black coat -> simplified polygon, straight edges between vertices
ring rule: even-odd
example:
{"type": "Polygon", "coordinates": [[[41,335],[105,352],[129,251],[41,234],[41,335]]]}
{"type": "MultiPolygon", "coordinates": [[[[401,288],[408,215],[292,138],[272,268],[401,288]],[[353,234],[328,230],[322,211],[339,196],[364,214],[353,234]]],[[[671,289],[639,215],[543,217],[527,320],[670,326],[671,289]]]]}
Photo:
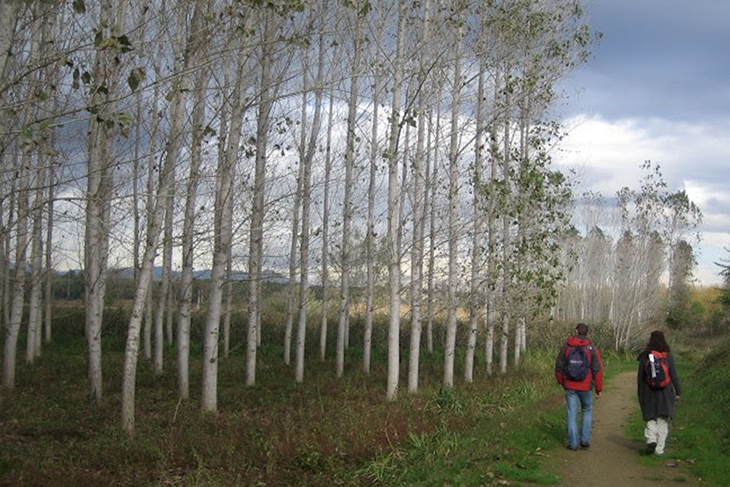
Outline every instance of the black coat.
{"type": "Polygon", "coordinates": [[[644,422],[660,417],[667,418],[672,418],[674,412],[674,408],[676,396],[681,395],[681,386],[672,354],[668,354],[666,361],[671,379],[671,383],[663,389],[656,389],[652,388],[648,385],[644,376],[645,364],[648,359],[648,355],[645,350],[638,357],[639,364],[637,381],[638,385],[638,396],[644,422]]]}

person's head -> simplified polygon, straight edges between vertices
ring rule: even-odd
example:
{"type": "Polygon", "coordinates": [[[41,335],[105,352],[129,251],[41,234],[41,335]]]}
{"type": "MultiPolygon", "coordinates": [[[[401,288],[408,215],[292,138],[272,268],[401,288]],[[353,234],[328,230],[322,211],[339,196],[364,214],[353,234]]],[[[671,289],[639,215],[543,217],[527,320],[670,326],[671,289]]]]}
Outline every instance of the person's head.
{"type": "Polygon", "coordinates": [[[648,344],[647,345],[647,351],[654,350],[662,352],[667,352],[671,350],[667,343],[663,332],[659,330],[656,330],[651,332],[648,344]]]}
{"type": "Polygon", "coordinates": [[[588,335],[588,327],[585,323],[580,323],[576,326],[575,331],[578,336],[582,336],[584,337],[588,335]]]}

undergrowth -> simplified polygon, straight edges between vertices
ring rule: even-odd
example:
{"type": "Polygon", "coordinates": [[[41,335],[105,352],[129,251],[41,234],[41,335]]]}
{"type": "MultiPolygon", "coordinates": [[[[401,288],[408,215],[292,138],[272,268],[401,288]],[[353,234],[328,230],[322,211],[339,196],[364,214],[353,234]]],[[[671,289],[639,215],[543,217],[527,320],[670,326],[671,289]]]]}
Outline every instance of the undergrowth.
{"type": "MultiPolygon", "coordinates": [[[[270,340],[258,351],[258,385],[246,388],[244,347],[234,348],[230,357],[219,362],[218,414],[200,414],[200,352],[192,352],[190,377],[191,401],[178,400],[173,348],[165,350],[164,374],[156,375],[147,361],[141,359],[137,374],[136,435],[131,439],[120,431],[120,396],[123,349],[118,338],[104,342],[104,397],[98,405],[89,395],[86,380],[86,352],[83,337],[59,336],[34,365],[18,364],[17,390],[0,394],[0,486],[76,486],[80,485],[201,487],[230,486],[430,486],[437,485],[480,486],[558,483],[557,477],[541,468],[543,452],[565,443],[563,396],[552,375],[556,346],[530,349],[518,371],[487,376],[481,356],[471,385],[459,380],[453,389],[442,389],[443,353],[422,353],[420,393],[411,395],[402,390],[396,402],[385,401],[386,353],[380,348],[373,349],[373,367],[369,376],[360,371],[360,351],[355,347],[348,350],[344,377],[337,379],[332,359],[321,362],[313,351],[308,359],[304,385],[293,381],[293,370],[282,363],[282,350],[270,340]]],[[[687,380],[677,431],[677,443],[690,453],[701,443],[717,451],[726,452],[727,444],[711,443],[703,438],[704,430],[687,426],[708,414],[700,406],[705,400],[717,404],[716,417],[706,430],[722,429],[723,409],[727,416],[728,379],[720,376],[729,364],[725,355],[706,357],[704,364],[724,364],[712,378],[687,380]]],[[[636,366],[632,359],[605,352],[606,377],[636,366]]],[[[697,456],[696,466],[707,480],[724,474],[719,465],[713,474],[702,457],[697,456]]],[[[457,356],[457,366],[463,365],[463,355],[457,356]]],[[[406,383],[404,364],[401,384],[406,383]]]]}
{"type": "Polygon", "coordinates": [[[374,360],[371,375],[361,373],[358,349],[349,350],[344,378],[336,378],[333,360],[308,359],[305,384],[295,383],[292,370],[282,363],[280,346],[264,345],[258,353],[259,383],[253,387],[244,387],[245,363],[241,347],[219,364],[219,414],[200,414],[200,356],[194,352],[190,370],[191,401],[178,400],[173,348],[165,349],[164,373],[155,375],[149,362],[141,359],[137,374],[136,435],[130,439],[121,430],[120,398],[123,351],[117,339],[106,341],[104,347],[104,395],[99,405],[91,398],[85,378],[87,361],[83,338],[60,336],[33,365],[18,364],[17,390],[0,395],[0,484],[17,487],[99,485],[116,486],[291,486],[443,485],[484,486],[505,479],[522,479],[551,484],[557,480],[539,469],[540,452],[562,442],[562,416],[558,413],[561,397],[552,377],[552,353],[528,353],[519,371],[487,376],[482,366],[476,370],[474,384],[458,381],[454,389],[441,388],[443,355],[423,353],[421,392],[412,396],[402,391],[395,403],[385,401],[386,364],[383,359],[374,360]]]}

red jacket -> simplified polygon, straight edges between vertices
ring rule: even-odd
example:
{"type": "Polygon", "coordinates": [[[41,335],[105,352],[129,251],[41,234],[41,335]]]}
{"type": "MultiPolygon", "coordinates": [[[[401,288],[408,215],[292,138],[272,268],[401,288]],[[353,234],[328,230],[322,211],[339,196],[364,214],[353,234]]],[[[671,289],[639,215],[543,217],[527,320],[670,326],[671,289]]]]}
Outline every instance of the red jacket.
{"type": "Polygon", "coordinates": [[[603,365],[598,348],[589,341],[586,337],[576,336],[571,336],[561,348],[556,360],[555,371],[556,381],[566,389],[585,391],[590,390],[594,385],[596,392],[602,392],[603,386],[603,365]],[[583,381],[574,381],[567,378],[564,373],[569,347],[576,346],[587,346],[589,350],[590,367],[591,371],[583,381]]]}

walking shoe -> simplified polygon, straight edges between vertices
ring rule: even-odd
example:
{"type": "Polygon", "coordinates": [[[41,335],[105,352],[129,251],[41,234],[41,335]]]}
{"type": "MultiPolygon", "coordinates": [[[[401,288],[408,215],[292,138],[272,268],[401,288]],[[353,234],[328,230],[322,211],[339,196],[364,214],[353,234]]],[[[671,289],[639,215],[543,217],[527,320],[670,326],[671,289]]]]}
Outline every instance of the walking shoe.
{"type": "Polygon", "coordinates": [[[567,448],[572,451],[576,451],[579,449],[576,447],[568,445],[567,448]]]}
{"type": "Polygon", "coordinates": [[[588,449],[590,448],[590,444],[589,443],[581,442],[580,445],[582,449],[588,449]]]}
{"type": "Polygon", "coordinates": [[[646,452],[647,454],[651,454],[655,453],[656,448],[657,444],[656,442],[651,442],[646,445],[646,452]]]}

